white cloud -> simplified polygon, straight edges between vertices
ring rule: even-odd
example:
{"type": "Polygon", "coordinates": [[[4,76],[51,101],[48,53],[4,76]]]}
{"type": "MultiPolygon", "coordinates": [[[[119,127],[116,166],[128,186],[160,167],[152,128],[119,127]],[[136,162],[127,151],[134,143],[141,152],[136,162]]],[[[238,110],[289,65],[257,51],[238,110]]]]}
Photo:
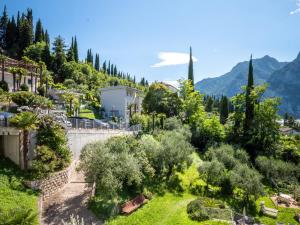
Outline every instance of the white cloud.
{"type": "MultiPolygon", "coordinates": [[[[152,67],[159,67],[177,65],[188,64],[189,60],[189,54],[185,53],[171,52],[161,52],[158,54],[158,58],[162,61],[151,66],[152,67]]],[[[197,62],[197,58],[193,57],[193,62],[197,62]]]]}
{"type": "Polygon", "coordinates": [[[295,10],[290,12],[290,15],[293,15],[297,13],[300,13],[300,0],[298,0],[296,6],[297,4],[297,9],[295,9],[295,10]]]}

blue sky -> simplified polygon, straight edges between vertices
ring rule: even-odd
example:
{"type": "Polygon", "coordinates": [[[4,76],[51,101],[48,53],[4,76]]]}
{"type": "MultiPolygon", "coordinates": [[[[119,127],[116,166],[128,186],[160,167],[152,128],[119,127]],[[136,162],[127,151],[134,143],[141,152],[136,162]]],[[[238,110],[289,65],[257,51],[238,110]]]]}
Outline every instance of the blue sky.
{"type": "Polygon", "coordinates": [[[300,0],[162,0],[53,0],[49,1],[39,0],[1,0],[0,5],[2,9],[5,4],[10,15],[16,14],[18,10],[23,11],[30,6],[33,10],[35,20],[41,18],[44,26],[49,30],[51,40],[60,33],[69,44],[72,36],[77,35],[81,59],[85,57],[87,48],[92,48],[94,53],[100,53],[100,60],[108,59],[117,64],[120,69],[138,77],[145,76],[149,81],[160,80],[176,80],[182,77],[186,77],[187,71],[187,64],[176,65],[186,62],[186,57],[183,53],[188,53],[189,46],[193,46],[193,53],[195,60],[194,69],[196,82],[207,77],[219,76],[230,70],[237,62],[247,60],[251,53],[257,58],[268,54],[282,61],[289,61],[295,58],[300,50],[300,0]],[[158,57],[165,58],[165,63],[158,57]]]}

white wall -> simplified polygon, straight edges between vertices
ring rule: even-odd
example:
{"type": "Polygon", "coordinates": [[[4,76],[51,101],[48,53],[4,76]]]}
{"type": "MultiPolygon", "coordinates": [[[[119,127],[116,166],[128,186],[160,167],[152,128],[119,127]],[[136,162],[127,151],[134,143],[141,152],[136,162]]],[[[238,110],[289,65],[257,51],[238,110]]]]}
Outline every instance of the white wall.
{"type": "Polygon", "coordinates": [[[80,156],[82,150],[87,144],[99,141],[105,141],[112,137],[126,135],[131,135],[134,133],[132,132],[125,131],[119,130],[95,130],[83,129],[81,130],[76,129],[72,130],[69,130],[67,134],[69,147],[73,155],[73,159],[78,160],[80,156]]]}
{"type": "Polygon", "coordinates": [[[20,152],[19,139],[19,135],[4,135],[6,136],[2,136],[3,140],[3,142],[4,156],[8,158],[12,161],[17,165],[21,164],[20,163],[20,152]]]}
{"type": "MultiPolygon", "coordinates": [[[[4,78],[7,83],[8,83],[9,89],[11,91],[13,91],[13,75],[11,73],[5,72],[4,74],[4,78]]],[[[30,84],[27,82],[31,79],[30,75],[26,76],[22,76],[21,84],[25,83],[24,82],[24,78],[25,80],[25,82],[29,88],[29,91],[31,91],[31,84],[30,84]]],[[[35,89],[35,77],[33,77],[33,93],[35,89]]],[[[0,72],[0,77],[2,77],[2,72],[0,72]]],[[[18,77],[18,73],[16,76],[16,80],[18,77]]],[[[37,84],[38,86],[38,82],[37,80],[37,84]]],[[[17,86],[16,87],[17,89],[17,86]]]]}
{"type": "Polygon", "coordinates": [[[101,92],[101,102],[102,106],[105,110],[105,112],[108,112],[112,110],[118,110],[120,114],[120,116],[125,117],[125,112],[126,108],[125,104],[126,90],[124,89],[114,89],[110,90],[105,90],[101,92]]]}

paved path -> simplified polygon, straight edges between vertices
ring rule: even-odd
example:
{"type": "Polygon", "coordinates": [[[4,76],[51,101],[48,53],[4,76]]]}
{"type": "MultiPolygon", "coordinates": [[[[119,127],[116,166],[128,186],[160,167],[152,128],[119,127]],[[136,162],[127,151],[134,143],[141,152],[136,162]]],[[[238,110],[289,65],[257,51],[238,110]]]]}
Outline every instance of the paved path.
{"type": "Polygon", "coordinates": [[[86,205],[89,197],[91,194],[91,189],[87,187],[87,185],[84,181],[84,176],[80,173],[75,170],[71,176],[71,182],[65,185],[65,187],[44,201],[43,204],[42,220],[41,225],[59,225],[63,224],[61,220],[68,221],[71,215],[78,215],[79,217],[84,219],[85,225],[99,225],[104,224],[99,220],[98,220],[92,212],[88,210],[86,205]]]}

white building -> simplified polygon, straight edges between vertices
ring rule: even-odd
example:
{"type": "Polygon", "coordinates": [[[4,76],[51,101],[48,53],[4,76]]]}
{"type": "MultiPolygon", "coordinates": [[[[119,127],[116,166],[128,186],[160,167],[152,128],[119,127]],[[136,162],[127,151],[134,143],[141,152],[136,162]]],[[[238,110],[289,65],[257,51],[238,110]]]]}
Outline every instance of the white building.
{"type": "Polygon", "coordinates": [[[112,87],[101,88],[100,91],[101,105],[105,112],[104,115],[107,118],[117,117],[121,119],[128,124],[131,116],[135,113],[140,113],[142,109],[143,92],[137,89],[125,86],[110,86],[112,87]]]}

